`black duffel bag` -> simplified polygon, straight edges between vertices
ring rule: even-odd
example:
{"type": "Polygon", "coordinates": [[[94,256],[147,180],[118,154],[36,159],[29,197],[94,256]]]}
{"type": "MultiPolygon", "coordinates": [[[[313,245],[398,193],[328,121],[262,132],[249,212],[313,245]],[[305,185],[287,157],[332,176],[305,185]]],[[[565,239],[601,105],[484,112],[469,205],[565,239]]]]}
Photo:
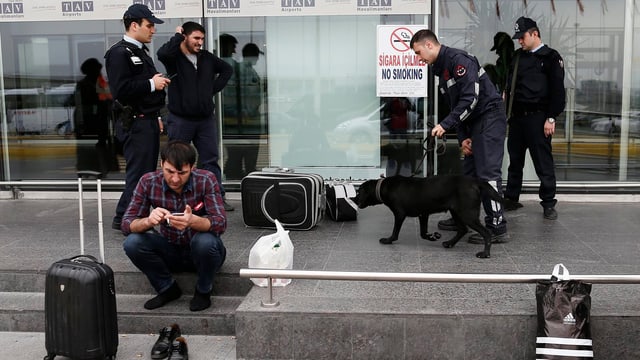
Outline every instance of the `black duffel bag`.
{"type": "Polygon", "coordinates": [[[350,183],[341,183],[333,182],[326,184],[326,190],[325,188],[326,198],[326,213],[333,221],[350,221],[357,220],[358,208],[353,200],[356,195],[356,191],[354,185],[350,183]]]}

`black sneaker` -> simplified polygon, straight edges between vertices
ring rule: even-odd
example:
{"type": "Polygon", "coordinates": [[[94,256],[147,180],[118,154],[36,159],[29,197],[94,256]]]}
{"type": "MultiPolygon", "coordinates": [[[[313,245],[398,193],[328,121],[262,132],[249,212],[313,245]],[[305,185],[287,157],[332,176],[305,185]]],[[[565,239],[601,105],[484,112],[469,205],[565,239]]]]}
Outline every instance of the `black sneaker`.
{"type": "Polygon", "coordinates": [[[504,198],[503,207],[505,211],[513,211],[523,207],[523,205],[517,201],[508,198],[504,198]]]}
{"type": "MultiPolygon", "coordinates": [[[[509,236],[506,232],[498,235],[496,234],[492,234],[491,241],[492,244],[496,244],[505,243],[509,240],[509,236]]],[[[484,238],[477,232],[471,235],[470,235],[468,239],[468,243],[475,244],[484,244],[484,238]]]]}
{"type": "Polygon", "coordinates": [[[457,227],[454,219],[452,217],[447,219],[439,221],[437,225],[439,230],[448,231],[457,231],[457,227]]]}
{"type": "Polygon", "coordinates": [[[549,208],[544,208],[543,213],[544,218],[548,220],[555,220],[558,218],[558,214],[554,207],[547,207],[549,208]]]}

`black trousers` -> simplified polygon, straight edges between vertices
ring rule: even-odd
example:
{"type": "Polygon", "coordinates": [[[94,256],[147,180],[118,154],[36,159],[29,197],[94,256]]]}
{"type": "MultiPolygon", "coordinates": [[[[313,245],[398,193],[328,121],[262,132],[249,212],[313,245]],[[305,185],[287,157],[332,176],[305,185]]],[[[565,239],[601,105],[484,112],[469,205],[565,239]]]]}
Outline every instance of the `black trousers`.
{"type": "Polygon", "coordinates": [[[134,120],[128,132],[123,131],[120,126],[119,133],[122,135],[118,138],[123,142],[123,153],[126,160],[125,183],[125,187],[116,208],[116,218],[121,219],[129,204],[136,186],[140,178],[147,172],[155,171],[158,167],[158,159],[160,143],[160,133],[158,120],[156,114],[149,114],[142,118],[138,118],[134,120]]]}
{"type": "Polygon", "coordinates": [[[526,151],[528,149],[532,159],[536,173],[540,181],[539,196],[541,200],[540,204],[545,208],[555,206],[556,182],[555,170],[551,142],[551,136],[546,137],[544,133],[544,126],[546,119],[544,112],[540,111],[512,116],[509,120],[509,129],[507,143],[509,162],[507,184],[504,196],[517,202],[521,193],[526,151]]]}
{"type": "MultiPolygon", "coordinates": [[[[487,110],[478,118],[473,120],[469,127],[472,143],[472,155],[464,157],[463,168],[464,175],[474,177],[486,181],[502,195],[502,166],[504,151],[504,143],[506,131],[506,122],[504,106],[502,102],[487,110]]],[[[482,202],[485,213],[485,226],[497,236],[506,232],[506,222],[501,204],[492,200],[487,196],[482,196],[482,202]]]]}

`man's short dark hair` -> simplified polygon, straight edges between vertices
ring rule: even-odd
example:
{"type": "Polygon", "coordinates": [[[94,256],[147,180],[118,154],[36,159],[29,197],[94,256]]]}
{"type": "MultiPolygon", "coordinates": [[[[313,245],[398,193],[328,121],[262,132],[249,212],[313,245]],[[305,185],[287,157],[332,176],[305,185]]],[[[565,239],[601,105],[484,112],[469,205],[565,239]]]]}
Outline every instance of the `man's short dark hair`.
{"type": "Polygon", "coordinates": [[[193,32],[195,31],[199,31],[205,34],[205,29],[201,24],[191,21],[187,21],[189,22],[185,22],[182,26],[184,36],[185,35],[189,35],[193,32]]]}
{"type": "Polygon", "coordinates": [[[439,44],[437,37],[434,32],[428,29],[422,29],[415,33],[411,39],[410,43],[410,47],[413,48],[413,45],[417,42],[422,42],[426,40],[428,40],[436,44],[439,44]]]}
{"type": "Polygon", "coordinates": [[[183,141],[177,140],[170,141],[162,148],[160,153],[162,162],[166,161],[170,163],[178,169],[181,169],[186,163],[191,167],[195,164],[197,155],[196,151],[192,145],[183,141]]]}

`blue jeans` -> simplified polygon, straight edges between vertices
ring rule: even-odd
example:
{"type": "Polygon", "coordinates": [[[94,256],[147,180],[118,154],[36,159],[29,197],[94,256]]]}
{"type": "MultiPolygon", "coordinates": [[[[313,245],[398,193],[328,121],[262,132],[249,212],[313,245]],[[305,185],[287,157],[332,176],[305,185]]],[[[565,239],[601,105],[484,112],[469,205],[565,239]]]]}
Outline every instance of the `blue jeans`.
{"type": "Polygon", "coordinates": [[[171,272],[196,272],[198,276],[196,290],[201,293],[207,293],[212,290],[214,275],[224,263],[226,255],[226,250],[221,238],[210,233],[198,233],[193,236],[189,245],[179,245],[169,243],[166,238],[158,234],[148,232],[146,233],[132,233],[126,237],[123,246],[125,252],[135,266],[145,274],[156,292],[161,293],[170,288],[174,282],[171,272]]]}

